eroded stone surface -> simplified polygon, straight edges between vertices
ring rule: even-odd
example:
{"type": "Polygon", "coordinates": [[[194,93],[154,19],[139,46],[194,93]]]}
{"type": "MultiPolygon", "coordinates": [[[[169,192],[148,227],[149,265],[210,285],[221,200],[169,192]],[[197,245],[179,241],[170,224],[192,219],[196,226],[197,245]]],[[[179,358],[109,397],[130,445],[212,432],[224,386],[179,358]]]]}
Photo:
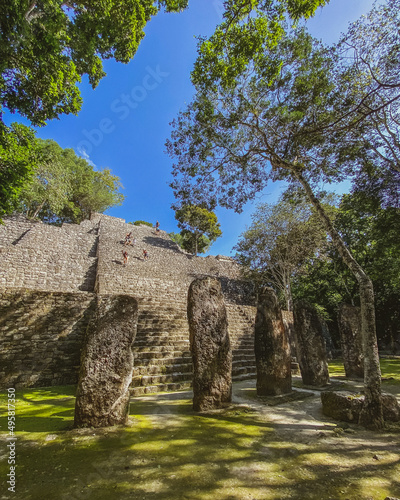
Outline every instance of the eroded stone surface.
{"type": "Polygon", "coordinates": [[[323,391],[321,394],[322,408],[323,414],[336,420],[348,422],[358,423],[359,417],[363,404],[364,396],[360,395],[356,395],[347,391],[323,391]]]}
{"type": "Polygon", "coordinates": [[[76,427],[103,427],[126,423],[128,417],[129,401],[129,386],[132,380],[133,364],[132,344],[135,338],[137,325],[137,301],[131,296],[113,295],[98,295],[96,299],[96,312],[88,327],[81,358],[81,367],[78,386],[75,410],[75,419],[74,423],[76,427]]]}
{"type": "Polygon", "coordinates": [[[305,302],[297,302],[294,308],[294,327],[296,339],[297,359],[299,363],[302,379],[304,384],[318,387],[327,385],[329,382],[329,375],[326,350],[323,334],[323,326],[321,320],[316,311],[313,307],[305,302]]]}
{"type": "Polygon", "coordinates": [[[232,353],[228,331],[227,314],[220,283],[217,279],[209,278],[195,279],[190,286],[188,296],[188,314],[190,341],[194,372],[193,377],[193,407],[195,411],[204,411],[221,407],[231,402],[232,386],[231,374],[232,370],[232,353]]]}
{"type": "Polygon", "coordinates": [[[340,335],[342,353],[345,372],[347,377],[354,377],[363,378],[364,374],[363,352],[361,330],[361,319],[360,308],[346,304],[342,304],[339,309],[338,318],[338,323],[340,335]]]}
{"type": "MultiPolygon", "coordinates": [[[[364,402],[365,396],[360,394],[356,394],[346,391],[323,391],[321,394],[322,408],[324,415],[334,418],[335,420],[358,423],[360,415],[364,402]]],[[[390,421],[395,422],[400,421],[400,406],[395,396],[387,393],[382,393],[383,416],[385,421],[390,421]]]]}
{"type": "Polygon", "coordinates": [[[291,357],[289,339],[282,320],[282,315],[275,292],[270,288],[264,288],[259,295],[255,326],[255,351],[257,375],[257,395],[262,396],[273,396],[291,392],[291,357]]]}

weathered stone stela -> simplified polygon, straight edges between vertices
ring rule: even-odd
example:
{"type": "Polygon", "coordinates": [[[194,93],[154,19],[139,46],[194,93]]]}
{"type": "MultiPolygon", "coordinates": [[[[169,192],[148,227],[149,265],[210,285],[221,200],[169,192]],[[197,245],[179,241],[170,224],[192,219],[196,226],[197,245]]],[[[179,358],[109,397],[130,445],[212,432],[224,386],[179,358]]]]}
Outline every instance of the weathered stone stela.
{"type": "Polygon", "coordinates": [[[302,378],[304,384],[314,386],[323,386],[329,383],[329,375],[324,337],[323,336],[323,327],[322,322],[315,308],[305,302],[301,301],[295,304],[294,309],[294,322],[298,360],[302,378]]]}
{"type": "Polygon", "coordinates": [[[232,388],[231,374],[232,370],[232,354],[228,330],[227,314],[220,283],[217,279],[209,278],[201,278],[193,281],[190,286],[188,296],[188,315],[190,339],[190,346],[192,355],[194,372],[193,377],[193,407],[195,411],[204,411],[221,407],[231,402],[232,388]]]}
{"type": "Polygon", "coordinates": [[[291,392],[291,356],[289,339],[283,323],[281,310],[275,292],[270,288],[264,288],[259,294],[255,326],[255,351],[257,375],[257,396],[273,396],[291,392]]]}
{"type": "Polygon", "coordinates": [[[361,322],[361,313],[360,308],[346,304],[342,304],[339,309],[338,318],[338,322],[343,360],[345,371],[347,377],[356,377],[363,378],[364,374],[363,349],[362,345],[361,322]]]}
{"type": "Polygon", "coordinates": [[[74,423],[76,427],[103,427],[127,423],[129,404],[129,387],[132,379],[133,363],[132,344],[135,338],[137,325],[137,302],[132,296],[112,295],[98,295],[96,299],[97,305],[95,316],[89,324],[82,353],[80,373],[75,408],[75,418],[74,423]]]}

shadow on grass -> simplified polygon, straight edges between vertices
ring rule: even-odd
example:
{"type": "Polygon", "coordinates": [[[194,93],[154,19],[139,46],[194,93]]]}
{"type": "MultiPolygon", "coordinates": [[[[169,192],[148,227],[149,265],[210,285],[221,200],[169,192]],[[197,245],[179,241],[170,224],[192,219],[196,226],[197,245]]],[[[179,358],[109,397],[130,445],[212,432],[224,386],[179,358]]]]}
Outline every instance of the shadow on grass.
{"type": "Polygon", "coordinates": [[[127,426],[102,429],[67,429],[72,425],[75,387],[25,390],[18,394],[17,421],[18,487],[13,498],[35,500],[46,498],[57,500],[91,499],[174,500],[219,500],[336,499],[379,499],[400,495],[400,435],[359,431],[354,434],[335,437],[332,433],[323,435],[319,432],[309,433],[306,439],[301,438],[303,430],[318,431],[321,421],[285,420],[297,413],[291,402],[283,403],[279,410],[282,420],[272,424],[268,419],[268,408],[262,413],[244,405],[236,406],[217,412],[199,414],[193,413],[190,392],[153,395],[133,399],[130,408],[131,423],[127,426]]]}

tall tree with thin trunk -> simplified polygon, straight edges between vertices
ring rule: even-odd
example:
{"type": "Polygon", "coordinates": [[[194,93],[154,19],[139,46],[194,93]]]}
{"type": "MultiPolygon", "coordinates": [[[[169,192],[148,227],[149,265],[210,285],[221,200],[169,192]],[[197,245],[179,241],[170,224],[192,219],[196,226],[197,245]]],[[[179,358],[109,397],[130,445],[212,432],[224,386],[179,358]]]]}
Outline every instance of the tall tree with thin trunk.
{"type": "Polygon", "coordinates": [[[335,89],[333,73],[337,60],[335,53],[323,47],[301,29],[284,38],[267,55],[280,70],[273,80],[254,64],[249,66],[235,86],[230,88],[220,86],[201,89],[188,109],[180,114],[173,124],[172,139],[167,142],[168,151],[175,160],[172,186],[177,197],[186,202],[203,203],[213,206],[217,204],[240,211],[244,203],[263,190],[269,180],[286,180],[292,185],[301,187],[318,215],[326,231],[359,284],[362,315],[362,331],[365,353],[365,403],[361,421],[370,428],[383,428],[380,367],[376,339],[374,302],[372,282],[354,258],[336,230],[316,194],[318,182],[325,181],[342,180],[344,176],[342,149],[337,151],[324,124],[336,121],[337,113],[332,104],[332,95],[335,89]]]}
{"type": "MultiPolygon", "coordinates": [[[[270,285],[284,296],[287,310],[293,311],[293,301],[291,289],[292,280],[295,275],[302,271],[304,263],[313,257],[323,254],[328,243],[325,231],[318,217],[310,204],[298,193],[285,193],[275,205],[264,203],[258,205],[256,210],[252,217],[252,224],[241,236],[236,247],[236,259],[246,268],[246,274],[261,285],[270,285]]],[[[330,205],[329,211],[332,215],[334,207],[330,205]]]]}

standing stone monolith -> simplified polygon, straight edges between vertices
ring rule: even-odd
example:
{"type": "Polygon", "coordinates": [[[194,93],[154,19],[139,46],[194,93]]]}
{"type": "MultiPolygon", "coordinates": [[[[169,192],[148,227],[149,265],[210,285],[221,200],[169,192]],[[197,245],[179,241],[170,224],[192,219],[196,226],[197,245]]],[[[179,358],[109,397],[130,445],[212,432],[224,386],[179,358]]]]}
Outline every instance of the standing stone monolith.
{"type": "Polygon", "coordinates": [[[258,396],[275,396],[291,392],[291,355],[289,339],[283,323],[281,310],[275,292],[270,288],[265,287],[260,292],[258,298],[257,310],[255,324],[255,352],[257,376],[257,380],[256,384],[258,396]]]}
{"type": "Polygon", "coordinates": [[[96,300],[96,309],[95,314],[88,326],[81,358],[81,364],[76,401],[74,425],[78,427],[103,427],[126,423],[128,418],[129,404],[129,387],[132,379],[133,367],[133,360],[132,345],[136,335],[138,310],[135,298],[125,295],[97,295],[96,300]]]}
{"type": "Polygon", "coordinates": [[[347,304],[340,304],[338,315],[338,322],[343,360],[346,377],[353,377],[364,378],[364,370],[363,353],[361,327],[361,312],[360,308],[347,304]]]}
{"type": "Polygon", "coordinates": [[[324,337],[323,336],[323,326],[320,318],[315,308],[306,302],[300,301],[295,304],[294,309],[294,327],[296,339],[297,353],[297,357],[300,367],[302,379],[304,384],[318,387],[327,385],[329,382],[329,375],[324,337]]]}
{"type": "Polygon", "coordinates": [[[187,312],[189,325],[190,342],[193,364],[193,410],[198,411],[205,411],[222,407],[231,402],[232,392],[232,353],[228,331],[228,325],[226,309],[220,283],[216,278],[201,278],[193,281],[189,287],[187,312]]]}

